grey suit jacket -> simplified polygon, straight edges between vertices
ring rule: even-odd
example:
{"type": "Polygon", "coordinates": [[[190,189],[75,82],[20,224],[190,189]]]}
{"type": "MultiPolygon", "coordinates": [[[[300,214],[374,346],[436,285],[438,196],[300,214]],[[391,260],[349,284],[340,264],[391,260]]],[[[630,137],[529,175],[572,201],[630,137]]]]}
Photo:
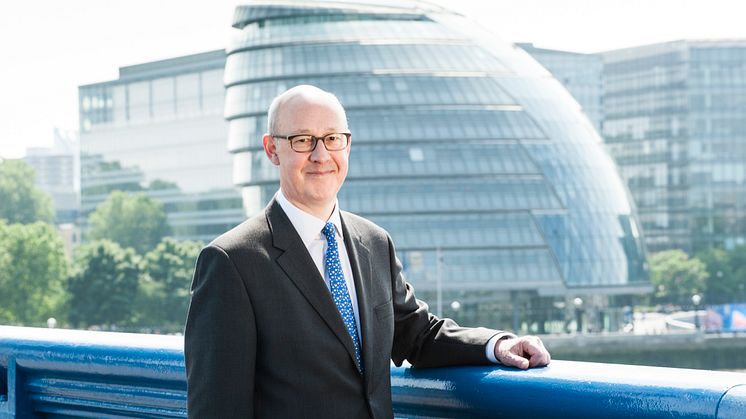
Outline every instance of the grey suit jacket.
{"type": "Polygon", "coordinates": [[[390,359],[399,365],[405,360],[418,367],[489,363],[485,355],[485,343],[499,331],[481,328],[462,328],[449,319],[440,319],[428,313],[427,306],[415,298],[412,287],[403,279],[391,239],[385,231],[371,222],[347,212],[341,214],[345,243],[350,259],[358,298],[365,372],[362,376],[355,367],[353,344],[330,293],[299,236],[278,203],[273,201],[264,211],[216,239],[202,250],[197,262],[192,287],[192,296],[185,332],[185,353],[188,387],[188,417],[193,418],[311,418],[391,418],[390,359]]]}

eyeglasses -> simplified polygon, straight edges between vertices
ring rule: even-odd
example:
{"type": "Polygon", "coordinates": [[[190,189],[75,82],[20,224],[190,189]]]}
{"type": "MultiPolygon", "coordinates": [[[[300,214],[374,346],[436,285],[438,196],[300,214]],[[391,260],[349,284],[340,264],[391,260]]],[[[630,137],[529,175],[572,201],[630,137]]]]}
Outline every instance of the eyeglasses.
{"type": "Polygon", "coordinates": [[[314,151],[319,140],[323,141],[324,145],[328,151],[337,151],[344,150],[348,146],[351,135],[351,133],[331,133],[321,137],[316,137],[311,135],[303,134],[287,136],[278,136],[274,135],[271,137],[289,140],[292,149],[297,152],[302,153],[306,153],[314,151]]]}

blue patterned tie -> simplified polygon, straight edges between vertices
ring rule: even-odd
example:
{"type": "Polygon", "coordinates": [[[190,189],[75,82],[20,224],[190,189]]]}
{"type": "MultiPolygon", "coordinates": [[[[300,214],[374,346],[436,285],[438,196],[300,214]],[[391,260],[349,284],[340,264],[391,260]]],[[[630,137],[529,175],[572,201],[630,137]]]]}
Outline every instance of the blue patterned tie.
{"type": "Polygon", "coordinates": [[[352,339],[355,350],[355,356],[358,368],[361,373],[363,372],[360,344],[357,331],[356,322],[350,297],[340,261],[337,242],[335,236],[336,231],[333,223],[329,222],[324,226],[323,232],[326,237],[328,245],[325,256],[325,270],[330,282],[330,287],[333,299],[340,313],[346,328],[352,339]]]}

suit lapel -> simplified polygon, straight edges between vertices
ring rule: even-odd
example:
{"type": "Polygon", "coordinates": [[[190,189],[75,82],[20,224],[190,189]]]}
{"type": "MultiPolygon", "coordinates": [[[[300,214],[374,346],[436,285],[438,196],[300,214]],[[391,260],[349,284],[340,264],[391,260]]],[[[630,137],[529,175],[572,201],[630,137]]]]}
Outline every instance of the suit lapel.
{"type": "MultiPolygon", "coordinates": [[[[369,249],[365,244],[363,237],[353,224],[346,222],[345,215],[340,213],[345,244],[350,261],[357,295],[358,310],[360,317],[360,331],[362,338],[362,355],[364,364],[372,367],[375,339],[374,334],[375,318],[371,304],[369,282],[372,277],[372,267],[370,261],[369,249]]],[[[370,384],[372,375],[370,370],[366,370],[366,383],[370,384]]]]}
{"type": "Polygon", "coordinates": [[[324,281],[320,276],[317,268],[297,232],[279,204],[273,200],[267,208],[266,213],[267,220],[273,239],[273,246],[284,251],[276,259],[277,263],[341,342],[345,347],[353,363],[355,363],[355,352],[352,340],[345,327],[339,312],[324,281]]]}

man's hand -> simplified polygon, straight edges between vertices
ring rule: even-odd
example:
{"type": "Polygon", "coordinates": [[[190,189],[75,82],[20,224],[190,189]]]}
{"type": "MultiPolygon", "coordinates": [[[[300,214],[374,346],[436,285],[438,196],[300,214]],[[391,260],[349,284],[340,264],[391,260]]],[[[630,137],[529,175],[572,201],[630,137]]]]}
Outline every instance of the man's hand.
{"type": "Polygon", "coordinates": [[[536,367],[545,366],[549,364],[551,359],[550,355],[539,338],[534,336],[523,336],[521,337],[502,339],[498,341],[495,346],[495,356],[499,362],[505,365],[525,369],[536,367]]]}

